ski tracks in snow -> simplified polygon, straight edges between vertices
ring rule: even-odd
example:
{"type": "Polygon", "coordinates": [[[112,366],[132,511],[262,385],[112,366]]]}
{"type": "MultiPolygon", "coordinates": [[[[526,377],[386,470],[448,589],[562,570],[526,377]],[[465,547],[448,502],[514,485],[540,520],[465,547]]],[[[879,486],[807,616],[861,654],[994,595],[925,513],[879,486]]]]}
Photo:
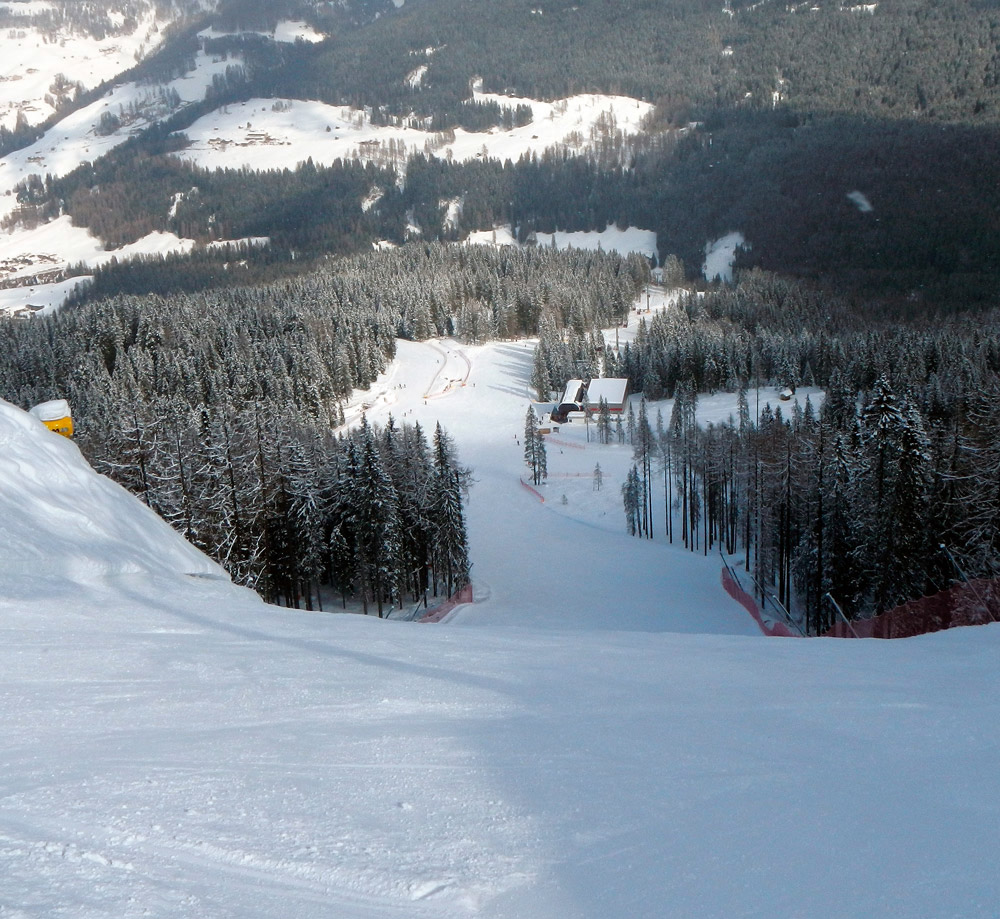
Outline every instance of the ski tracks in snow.
{"type": "Polygon", "coordinates": [[[424,399],[435,398],[451,393],[456,386],[465,386],[471,373],[472,365],[470,360],[463,350],[457,347],[447,347],[436,341],[426,341],[426,345],[441,355],[441,361],[424,394],[424,399]]]}

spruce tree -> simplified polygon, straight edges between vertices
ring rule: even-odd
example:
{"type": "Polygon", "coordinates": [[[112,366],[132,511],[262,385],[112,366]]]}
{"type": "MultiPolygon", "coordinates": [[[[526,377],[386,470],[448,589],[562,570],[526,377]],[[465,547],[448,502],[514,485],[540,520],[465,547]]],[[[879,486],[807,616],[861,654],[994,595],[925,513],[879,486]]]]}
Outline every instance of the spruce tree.
{"type": "Polygon", "coordinates": [[[524,461],[531,474],[532,483],[537,486],[547,477],[547,468],[546,449],[543,436],[540,432],[537,416],[533,408],[529,406],[525,416],[524,439],[524,461]]]}
{"type": "Polygon", "coordinates": [[[606,445],[610,443],[612,435],[611,415],[609,405],[606,398],[602,396],[599,401],[599,405],[597,423],[597,432],[599,442],[606,445]]]}
{"type": "Polygon", "coordinates": [[[641,485],[637,468],[633,465],[627,475],[626,480],[622,487],[622,494],[627,526],[629,534],[634,536],[639,535],[641,511],[641,485]]]}
{"type": "Polygon", "coordinates": [[[468,583],[470,566],[466,530],[461,500],[462,476],[453,457],[451,445],[439,423],[435,430],[431,517],[434,525],[433,550],[436,571],[441,571],[444,577],[447,595],[451,595],[468,583]]]}

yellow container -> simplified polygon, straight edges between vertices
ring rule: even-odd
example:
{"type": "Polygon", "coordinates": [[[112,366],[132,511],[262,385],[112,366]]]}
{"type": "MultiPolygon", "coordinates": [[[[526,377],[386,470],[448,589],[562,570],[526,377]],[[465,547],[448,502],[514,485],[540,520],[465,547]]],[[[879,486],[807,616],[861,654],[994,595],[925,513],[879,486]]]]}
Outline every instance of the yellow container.
{"type": "Polygon", "coordinates": [[[48,429],[67,437],[73,437],[73,424],[69,405],[66,400],[58,399],[39,404],[30,409],[29,413],[40,420],[48,429]]]}

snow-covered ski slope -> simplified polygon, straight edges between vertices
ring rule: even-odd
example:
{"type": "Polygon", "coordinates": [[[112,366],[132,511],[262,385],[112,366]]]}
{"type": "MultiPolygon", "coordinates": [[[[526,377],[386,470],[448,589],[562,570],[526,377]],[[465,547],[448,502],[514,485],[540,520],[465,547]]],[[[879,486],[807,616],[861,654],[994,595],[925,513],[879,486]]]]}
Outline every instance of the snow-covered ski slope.
{"type": "Polygon", "coordinates": [[[468,507],[478,600],[438,626],[277,609],[234,587],[134,500],[89,472],[72,446],[15,409],[0,405],[0,913],[6,919],[45,917],[199,917],[589,919],[844,917],[995,917],[1000,891],[996,868],[1000,757],[997,741],[1000,627],[966,629],[898,642],[764,639],[718,587],[718,562],[625,537],[613,471],[627,464],[626,448],[590,446],[575,428],[550,444],[545,504],[519,486],[520,448],[530,350],[517,342],[470,348],[443,342],[403,345],[392,369],[365,398],[372,419],[443,420],[477,477],[468,507]],[[572,474],[599,461],[610,474],[591,505],[572,474]]]}

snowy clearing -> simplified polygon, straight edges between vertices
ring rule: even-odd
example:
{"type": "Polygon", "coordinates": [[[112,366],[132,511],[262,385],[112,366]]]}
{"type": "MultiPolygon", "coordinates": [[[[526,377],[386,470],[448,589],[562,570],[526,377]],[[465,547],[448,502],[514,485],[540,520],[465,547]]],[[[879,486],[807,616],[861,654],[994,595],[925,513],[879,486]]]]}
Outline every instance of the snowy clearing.
{"type": "Polygon", "coordinates": [[[555,147],[581,153],[613,125],[627,135],[637,133],[652,106],[624,96],[581,95],[551,103],[476,93],[477,101],[493,100],[505,106],[530,105],[534,115],[532,123],[506,131],[496,128],[486,132],[469,132],[460,128],[451,133],[372,125],[363,110],[298,100],[253,99],[204,116],[185,131],[192,145],[176,155],[205,168],[283,169],[311,158],[315,164],[329,164],[338,159],[357,159],[404,167],[408,154],[424,152],[462,162],[479,157],[516,160],[522,153],[539,152],[555,147]]]}
{"type": "MultiPolygon", "coordinates": [[[[616,251],[621,254],[638,253],[655,260],[657,256],[656,232],[634,227],[622,229],[612,225],[601,231],[585,231],[545,233],[534,233],[535,245],[555,248],[561,250],[569,248],[592,251],[616,251]]],[[[468,244],[502,246],[519,244],[509,225],[496,225],[493,230],[475,231],[469,234],[465,240],[468,244]]]]}
{"type": "Polygon", "coordinates": [[[113,250],[105,250],[102,243],[85,228],[73,226],[70,216],[61,216],[53,221],[30,230],[25,229],[9,234],[5,242],[3,257],[0,261],[0,279],[9,280],[13,279],[43,277],[47,274],[61,272],[66,266],[82,263],[93,269],[114,258],[121,260],[140,255],[164,254],[190,251],[195,245],[194,240],[184,240],[171,233],[153,232],[132,244],[113,250]]]}
{"type": "Polygon", "coordinates": [[[28,287],[0,288],[0,313],[36,313],[40,315],[57,309],[62,306],[79,285],[87,285],[91,280],[89,276],[79,276],[58,282],[46,284],[36,284],[28,287]]]}
{"type": "MultiPolygon", "coordinates": [[[[99,40],[83,34],[65,34],[53,42],[46,31],[27,25],[6,30],[0,40],[4,55],[4,75],[0,80],[0,125],[12,131],[20,114],[28,124],[37,125],[55,113],[52,103],[53,95],[52,87],[58,74],[64,75],[71,84],[79,82],[88,90],[136,65],[136,60],[154,50],[163,38],[163,30],[170,20],[160,19],[150,10],[144,11],[132,34],[115,35],[99,40]]],[[[43,11],[43,5],[14,3],[14,11],[34,14],[43,11]]]]}
{"type": "Polygon", "coordinates": [[[707,243],[705,247],[705,261],[702,267],[702,273],[706,280],[711,281],[718,279],[724,282],[732,281],[736,248],[747,244],[743,234],[739,232],[731,232],[713,242],[707,243]]]}
{"type": "Polygon", "coordinates": [[[12,189],[31,174],[64,176],[85,162],[91,162],[126,141],[133,131],[152,123],[166,114],[161,105],[162,91],[176,90],[182,104],[201,100],[215,75],[224,73],[227,66],[238,64],[240,60],[216,61],[198,51],[195,70],[161,87],[143,86],[133,83],[116,86],[102,98],[66,116],[35,143],[0,159],[0,217],[9,215],[17,205],[12,189]],[[134,109],[139,113],[135,121],[105,135],[99,132],[102,114],[119,116],[134,109]]]}
{"type": "Polygon", "coordinates": [[[280,43],[293,43],[300,40],[310,43],[315,43],[323,41],[325,36],[318,32],[306,23],[299,21],[280,21],[272,32],[251,31],[238,33],[221,31],[211,28],[203,30],[198,33],[199,37],[209,39],[215,39],[244,34],[260,35],[280,43]]]}

